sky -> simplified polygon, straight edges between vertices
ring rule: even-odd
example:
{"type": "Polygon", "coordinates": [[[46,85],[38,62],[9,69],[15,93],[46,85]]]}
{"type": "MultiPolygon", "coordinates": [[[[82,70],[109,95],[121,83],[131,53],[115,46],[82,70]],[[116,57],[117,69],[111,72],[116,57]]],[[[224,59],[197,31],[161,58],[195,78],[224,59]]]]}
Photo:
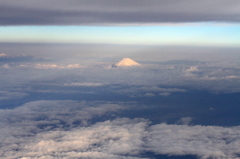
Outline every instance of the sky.
{"type": "Polygon", "coordinates": [[[240,33],[240,26],[236,24],[227,25],[215,24],[207,24],[202,23],[198,24],[188,24],[178,25],[174,26],[169,24],[165,26],[164,25],[156,26],[15,26],[1,27],[0,29],[2,33],[0,40],[2,42],[10,42],[33,43],[89,43],[108,44],[112,44],[155,45],[178,45],[209,46],[222,46],[239,47],[240,45],[239,41],[240,33]]]}
{"type": "Polygon", "coordinates": [[[4,0],[0,2],[1,9],[0,24],[1,37],[0,42],[21,42],[49,43],[53,42],[58,43],[104,43],[125,44],[158,45],[180,45],[213,46],[231,46],[239,47],[240,28],[239,23],[240,12],[238,8],[240,4],[237,0],[232,0],[227,2],[223,0],[217,1],[177,1],[179,2],[171,1],[151,0],[148,2],[140,0],[132,0],[128,1],[124,0],[114,2],[105,0],[101,1],[97,0],[86,1],[82,0],[78,1],[59,1],[53,0],[50,2],[42,0],[41,2],[34,0],[30,2],[22,0],[16,2],[11,0],[7,1],[4,0]]]}
{"type": "Polygon", "coordinates": [[[71,158],[96,159],[222,159],[228,158],[240,159],[240,80],[240,1],[236,0],[166,0],[53,0],[17,0],[0,0],[0,159],[10,159],[14,158],[25,159],[67,159],[71,158]],[[139,66],[115,66],[122,58],[129,58],[140,64],[139,66]]]}

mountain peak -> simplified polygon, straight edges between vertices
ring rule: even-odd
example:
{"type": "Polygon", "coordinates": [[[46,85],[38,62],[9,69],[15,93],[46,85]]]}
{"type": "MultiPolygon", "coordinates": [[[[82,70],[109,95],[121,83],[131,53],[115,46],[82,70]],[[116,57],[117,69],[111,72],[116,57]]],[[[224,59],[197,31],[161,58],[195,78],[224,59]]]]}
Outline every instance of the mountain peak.
{"type": "Polygon", "coordinates": [[[136,62],[129,58],[123,58],[122,60],[117,63],[113,65],[113,67],[117,67],[130,66],[139,66],[140,64],[136,62]]]}

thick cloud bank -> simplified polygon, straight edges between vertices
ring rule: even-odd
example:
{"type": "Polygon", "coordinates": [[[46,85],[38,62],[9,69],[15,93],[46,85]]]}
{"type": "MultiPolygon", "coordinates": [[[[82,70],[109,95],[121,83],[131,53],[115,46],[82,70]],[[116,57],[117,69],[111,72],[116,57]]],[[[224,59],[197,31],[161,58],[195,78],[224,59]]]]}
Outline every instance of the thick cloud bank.
{"type": "Polygon", "coordinates": [[[143,147],[144,143],[142,139],[144,135],[146,124],[146,122],[139,120],[119,119],[112,121],[107,121],[90,126],[69,130],[71,131],[53,131],[37,135],[35,139],[31,142],[24,145],[24,150],[30,150],[30,152],[24,153],[19,153],[19,155],[37,158],[44,157],[69,158],[135,158],[130,156],[140,154],[143,147]]]}
{"type": "Polygon", "coordinates": [[[37,158],[117,158],[121,159],[132,158],[144,158],[144,152],[152,152],[156,154],[173,155],[196,155],[203,159],[211,157],[214,158],[238,158],[240,150],[240,127],[195,126],[183,125],[169,125],[164,123],[153,125],[147,120],[142,119],[116,118],[112,120],[107,120],[99,122],[90,122],[91,119],[107,115],[114,116],[114,112],[120,111],[122,109],[131,109],[131,106],[127,106],[127,103],[116,104],[107,102],[92,102],[60,101],[34,101],[14,109],[0,110],[0,125],[2,128],[0,134],[0,158],[20,158],[24,159],[37,158]]]}
{"type": "Polygon", "coordinates": [[[237,154],[239,155],[240,150],[239,146],[240,142],[240,127],[236,127],[228,128],[213,126],[198,126],[176,125],[159,124],[150,127],[149,132],[149,137],[147,140],[147,146],[150,150],[160,154],[183,155],[191,154],[200,156],[202,158],[210,158],[208,157],[217,158],[237,158],[237,154]]]}
{"type": "Polygon", "coordinates": [[[202,1],[194,0],[180,0],[176,1],[168,0],[169,1],[161,0],[150,0],[146,1],[142,0],[123,0],[119,1],[105,0],[93,0],[89,1],[77,0],[54,0],[50,1],[44,0],[39,1],[37,0],[32,0],[30,4],[29,1],[23,0],[14,1],[14,0],[0,1],[0,25],[67,25],[87,25],[96,24],[100,25],[115,24],[143,24],[150,23],[173,22],[202,22],[211,21],[234,22],[239,22],[240,13],[239,9],[240,3],[238,0],[200,0],[202,1]]]}

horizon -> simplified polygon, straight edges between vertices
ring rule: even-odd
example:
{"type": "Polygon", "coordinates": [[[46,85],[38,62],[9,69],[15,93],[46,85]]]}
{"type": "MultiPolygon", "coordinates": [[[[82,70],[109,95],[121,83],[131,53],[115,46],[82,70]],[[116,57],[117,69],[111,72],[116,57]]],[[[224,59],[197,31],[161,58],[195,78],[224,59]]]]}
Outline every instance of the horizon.
{"type": "Polygon", "coordinates": [[[117,1],[109,0],[17,0],[1,0],[0,5],[0,110],[0,159],[16,158],[23,159],[40,159],[44,158],[53,159],[79,158],[88,159],[204,159],[240,158],[240,59],[240,0],[175,0],[121,0],[117,1]]]}

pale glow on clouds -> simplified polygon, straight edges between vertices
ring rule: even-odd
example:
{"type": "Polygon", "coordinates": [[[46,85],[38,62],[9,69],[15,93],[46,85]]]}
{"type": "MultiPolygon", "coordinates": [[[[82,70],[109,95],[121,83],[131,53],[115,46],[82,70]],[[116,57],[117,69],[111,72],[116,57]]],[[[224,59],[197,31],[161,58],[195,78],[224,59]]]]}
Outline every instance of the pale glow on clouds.
{"type": "Polygon", "coordinates": [[[1,53],[0,56],[1,57],[6,57],[7,55],[5,53],[1,53]]]}
{"type": "Polygon", "coordinates": [[[30,64],[22,64],[18,66],[21,67],[30,68],[45,69],[74,69],[79,68],[83,68],[85,67],[78,64],[69,64],[65,65],[61,64],[41,64],[39,63],[34,65],[30,64]]]}
{"type": "Polygon", "coordinates": [[[197,66],[191,66],[190,68],[186,70],[186,72],[190,72],[197,71],[197,66]]]}

